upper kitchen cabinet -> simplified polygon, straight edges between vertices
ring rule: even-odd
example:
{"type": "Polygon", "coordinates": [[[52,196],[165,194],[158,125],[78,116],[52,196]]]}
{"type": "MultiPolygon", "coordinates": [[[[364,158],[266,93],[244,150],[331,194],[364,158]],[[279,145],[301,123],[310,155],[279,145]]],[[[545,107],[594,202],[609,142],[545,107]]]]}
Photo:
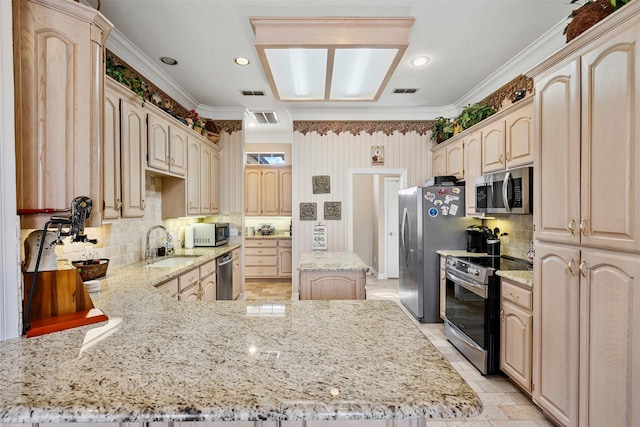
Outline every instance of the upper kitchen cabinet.
{"type": "Polygon", "coordinates": [[[482,175],[482,140],[480,131],[474,131],[464,137],[464,169],[465,191],[465,207],[467,216],[482,216],[483,214],[476,213],[475,178],[482,175]]]}
{"type": "Polygon", "coordinates": [[[149,170],[180,176],[185,176],[187,172],[187,132],[182,124],[177,122],[171,123],[176,120],[171,118],[165,113],[158,110],[153,106],[149,111],[147,118],[148,122],[148,155],[147,166],[149,170]]]}
{"type": "MultiPolygon", "coordinates": [[[[608,30],[594,42],[586,45],[575,54],[553,62],[535,78],[536,96],[536,168],[534,209],[535,237],[542,240],[596,247],[632,251],[640,251],[640,221],[636,220],[640,201],[640,135],[638,102],[640,90],[637,80],[640,70],[640,31],[639,18],[634,18],[608,30]]],[[[611,19],[618,17],[625,11],[632,13],[632,8],[619,10],[611,19]]]]}
{"type": "MultiPolygon", "coordinates": [[[[72,1],[61,0],[13,1],[14,15],[14,44],[17,199],[17,209],[67,209],[76,196],[89,196],[95,205],[87,221],[86,226],[101,226],[102,181],[101,167],[104,79],[104,43],[113,26],[96,10],[72,1]]],[[[41,228],[50,218],[51,214],[22,215],[21,228],[41,228]]]]}
{"type": "Polygon", "coordinates": [[[292,176],[290,167],[261,167],[247,166],[245,170],[245,214],[248,216],[290,216],[292,212],[292,176]]]}
{"type": "Polygon", "coordinates": [[[533,163],[534,157],[533,112],[533,97],[529,97],[501,112],[500,118],[482,128],[483,158],[483,173],[492,172],[515,167],[526,164],[533,163]]]}
{"type": "Polygon", "coordinates": [[[144,170],[145,150],[147,138],[146,111],[141,107],[139,99],[133,92],[113,80],[107,77],[105,87],[103,162],[103,219],[134,218],[143,217],[146,206],[145,197],[145,183],[144,170]]]}
{"type": "Polygon", "coordinates": [[[432,149],[432,176],[454,176],[459,179],[463,179],[464,175],[464,166],[463,143],[463,139],[455,139],[442,143],[432,149]]]}

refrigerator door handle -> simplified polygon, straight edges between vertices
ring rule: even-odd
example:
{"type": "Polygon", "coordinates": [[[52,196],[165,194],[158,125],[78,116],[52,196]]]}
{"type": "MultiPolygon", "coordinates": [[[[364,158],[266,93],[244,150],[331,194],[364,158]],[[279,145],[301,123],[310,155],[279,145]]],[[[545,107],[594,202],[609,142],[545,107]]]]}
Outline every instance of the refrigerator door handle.
{"type": "Polygon", "coordinates": [[[404,263],[405,261],[405,266],[408,267],[408,256],[406,240],[406,228],[408,224],[408,211],[406,207],[405,207],[403,212],[401,230],[401,245],[405,258],[404,263]]]}

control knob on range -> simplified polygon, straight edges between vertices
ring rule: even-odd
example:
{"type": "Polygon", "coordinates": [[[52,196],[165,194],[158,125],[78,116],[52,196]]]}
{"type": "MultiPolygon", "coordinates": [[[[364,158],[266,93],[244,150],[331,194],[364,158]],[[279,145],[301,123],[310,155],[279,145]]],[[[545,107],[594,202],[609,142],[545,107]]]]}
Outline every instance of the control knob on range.
{"type": "Polygon", "coordinates": [[[469,266],[467,270],[467,273],[470,274],[477,276],[481,275],[480,274],[480,271],[478,267],[475,267],[469,266]]]}

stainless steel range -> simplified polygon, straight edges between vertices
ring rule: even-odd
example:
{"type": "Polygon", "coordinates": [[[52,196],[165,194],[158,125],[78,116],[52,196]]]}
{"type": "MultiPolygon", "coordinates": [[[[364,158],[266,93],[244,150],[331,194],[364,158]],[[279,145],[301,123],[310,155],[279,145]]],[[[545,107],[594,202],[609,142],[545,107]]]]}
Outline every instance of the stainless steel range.
{"type": "Polygon", "coordinates": [[[531,264],[526,261],[504,256],[457,257],[447,256],[445,265],[446,285],[445,312],[445,333],[449,341],[484,374],[494,374],[499,372],[500,304],[500,278],[495,274],[497,270],[526,270],[531,268],[531,264]]]}

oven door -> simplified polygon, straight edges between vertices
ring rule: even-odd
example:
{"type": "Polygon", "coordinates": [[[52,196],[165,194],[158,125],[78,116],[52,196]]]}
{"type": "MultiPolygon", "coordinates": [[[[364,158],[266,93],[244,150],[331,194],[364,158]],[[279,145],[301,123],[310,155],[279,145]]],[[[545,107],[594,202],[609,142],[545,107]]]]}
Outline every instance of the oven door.
{"type": "Polygon", "coordinates": [[[483,349],[487,348],[485,341],[486,333],[485,334],[487,315],[486,317],[488,285],[483,284],[471,281],[458,273],[452,269],[445,269],[446,281],[445,316],[448,321],[454,325],[477,345],[483,349]]]}

